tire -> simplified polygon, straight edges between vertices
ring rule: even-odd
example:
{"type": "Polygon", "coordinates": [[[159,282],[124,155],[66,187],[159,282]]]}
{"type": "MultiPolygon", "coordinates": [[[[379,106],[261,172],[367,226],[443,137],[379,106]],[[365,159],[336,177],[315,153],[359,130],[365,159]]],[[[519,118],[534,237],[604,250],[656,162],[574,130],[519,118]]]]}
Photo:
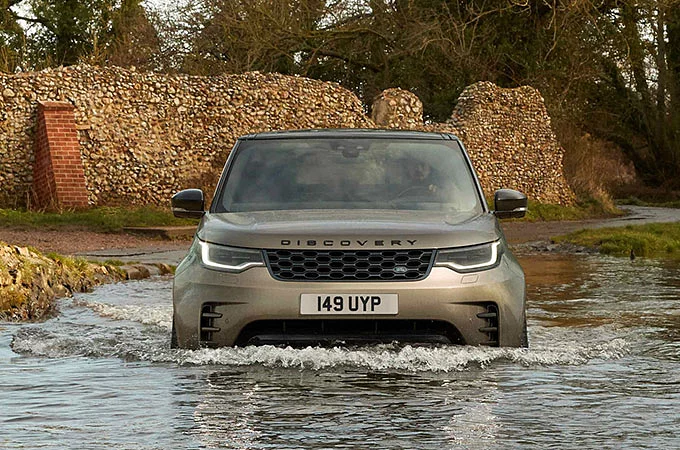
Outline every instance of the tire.
{"type": "Polygon", "coordinates": [[[529,347],[528,336],[527,326],[526,313],[524,315],[523,324],[523,328],[520,340],[520,347],[523,348],[527,348],[529,347]]]}
{"type": "Polygon", "coordinates": [[[175,326],[175,321],[173,316],[171,331],[170,348],[174,349],[178,348],[178,343],[176,331],[175,326]]]}

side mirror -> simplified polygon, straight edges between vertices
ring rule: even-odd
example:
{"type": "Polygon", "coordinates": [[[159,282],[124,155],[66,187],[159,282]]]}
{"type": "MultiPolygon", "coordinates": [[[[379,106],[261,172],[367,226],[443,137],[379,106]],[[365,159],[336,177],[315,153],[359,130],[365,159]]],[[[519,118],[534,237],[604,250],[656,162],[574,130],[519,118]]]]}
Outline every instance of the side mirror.
{"type": "Polygon", "coordinates": [[[204,193],[199,189],[186,189],[175,194],[171,199],[172,211],[175,217],[182,218],[200,218],[205,214],[204,205],[204,193]]]}
{"type": "Polygon", "coordinates": [[[521,218],[525,216],[527,209],[528,200],[526,195],[518,191],[507,189],[496,190],[494,197],[494,213],[499,219],[514,218],[521,218]]]}

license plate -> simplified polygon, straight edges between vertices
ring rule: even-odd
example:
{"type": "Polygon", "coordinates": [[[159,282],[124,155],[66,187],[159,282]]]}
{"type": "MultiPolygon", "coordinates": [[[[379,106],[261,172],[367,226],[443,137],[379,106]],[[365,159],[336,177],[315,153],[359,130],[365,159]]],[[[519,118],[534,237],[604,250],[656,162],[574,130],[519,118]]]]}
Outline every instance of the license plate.
{"type": "Polygon", "coordinates": [[[301,294],[300,313],[303,315],[320,315],[355,314],[359,315],[372,314],[376,314],[393,315],[398,313],[398,294],[301,294]]]}

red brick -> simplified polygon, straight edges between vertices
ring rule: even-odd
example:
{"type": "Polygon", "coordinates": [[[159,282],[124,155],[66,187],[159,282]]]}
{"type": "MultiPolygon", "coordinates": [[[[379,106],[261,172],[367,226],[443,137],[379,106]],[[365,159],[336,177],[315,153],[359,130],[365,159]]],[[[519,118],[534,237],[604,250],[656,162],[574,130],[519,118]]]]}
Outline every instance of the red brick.
{"type": "Polygon", "coordinates": [[[35,145],[34,180],[34,190],[36,194],[36,202],[39,207],[59,206],[68,207],[87,207],[88,199],[77,131],[73,114],[74,106],[68,103],[60,102],[40,102],[38,110],[38,122],[36,126],[35,145]]]}

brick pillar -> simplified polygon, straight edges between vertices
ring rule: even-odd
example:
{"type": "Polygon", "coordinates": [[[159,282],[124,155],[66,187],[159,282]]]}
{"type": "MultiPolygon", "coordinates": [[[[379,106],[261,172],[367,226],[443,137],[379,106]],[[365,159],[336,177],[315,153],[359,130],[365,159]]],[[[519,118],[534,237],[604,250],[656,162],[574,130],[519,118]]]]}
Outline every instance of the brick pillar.
{"type": "Polygon", "coordinates": [[[73,111],[75,106],[66,102],[39,102],[35,138],[35,159],[33,173],[33,186],[36,204],[40,208],[84,208],[88,206],[88,198],[78,138],[73,111]]]}

